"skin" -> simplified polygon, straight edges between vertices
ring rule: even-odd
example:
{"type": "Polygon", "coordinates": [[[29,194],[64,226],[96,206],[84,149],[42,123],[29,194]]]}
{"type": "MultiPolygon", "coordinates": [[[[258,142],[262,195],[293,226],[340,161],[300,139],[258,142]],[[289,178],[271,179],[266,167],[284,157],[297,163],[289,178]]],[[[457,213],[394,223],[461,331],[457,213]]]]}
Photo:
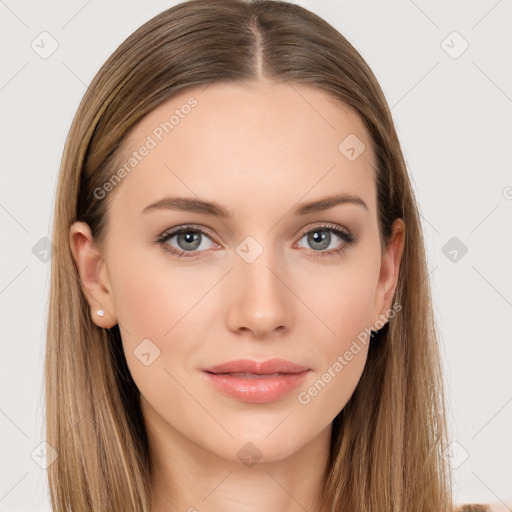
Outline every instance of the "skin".
{"type": "MultiPolygon", "coordinates": [[[[372,143],[359,116],[353,111],[312,86],[260,81],[247,85],[212,84],[183,91],[151,112],[136,126],[130,138],[130,152],[140,147],[152,131],[193,95],[199,103],[107,196],[110,206],[105,247],[97,246],[86,223],[77,222],[70,228],[70,243],[93,320],[99,327],[108,328],[119,323],[128,366],[141,393],[143,413],[157,470],[153,480],[155,495],[152,512],[185,510],[290,511],[314,510],[328,453],[333,419],[344,408],[359,381],[367,358],[368,344],[306,405],[296,398],[318,380],[349,347],[361,332],[389,314],[403,250],[405,224],[399,219],[394,223],[392,239],[381,253],[378,226],[372,143]],[[244,403],[214,389],[200,370],[237,358],[264,360],[276,357],[289,360],[312,370],[300,388],[274,402],[262,404],[244,403]],[[220,219],[209,214],[163,209],[141,214],[145,206],[170,195],[214,200],[233,212],[233,219],[220,219]],[[153,241],[166,230],[189,223],[211,233],[190,251],[194,257],[179,257],[168,253],[153,241]],[[313,201],[337,193],[352,193],[363,199],[368,209],[349,202],[301,217],[291,215],[297,203],[313,201]],[[327,229],[330,243],[323,248],[306,234],[325,223],[334,224],[358,237],[351,246],[327,229]],[[355,134],[367,148],[352,162],[337,147],[350,134],[355,134]],[[250,235],[264,250],[254,262],[248,263],[235,249],[250,235]],[[147,367],[133,352],[147,338],[160,349],[160,355],[147,367]],[[236,455],[249,442],[256,446],[262,458],[249,468],[236,455]],[[314,258],[318,252],[332,252],[331,256],[314,258]],[[341,255],[331,251],[344,245],[341,255]],[[95,312],[104,309],[103,318],[95,312]]],[[[165,242],[175,248],[187,251],[187,243],[174,236],[165,242]]]]}

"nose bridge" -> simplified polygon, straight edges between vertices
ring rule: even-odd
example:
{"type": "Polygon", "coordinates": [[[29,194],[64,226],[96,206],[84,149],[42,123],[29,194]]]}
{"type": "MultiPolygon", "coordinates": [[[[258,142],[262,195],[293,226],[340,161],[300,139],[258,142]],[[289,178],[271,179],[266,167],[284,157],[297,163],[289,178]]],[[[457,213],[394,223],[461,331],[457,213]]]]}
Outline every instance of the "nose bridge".
{"type": "Polygon", "coordinates": [[[234,329],[246,328],[259,335],[264,334],[281,327],[289,327],[291,302],[288,291],[284,283],[286,279],[281,275],[283,266],[279,258],[279,251],[275,250],[270,242],[272,236],[267,233],[266,235],[248,236],[236,248],[236,255],[232,278],[232,289],[229,319],[234,329]]]}

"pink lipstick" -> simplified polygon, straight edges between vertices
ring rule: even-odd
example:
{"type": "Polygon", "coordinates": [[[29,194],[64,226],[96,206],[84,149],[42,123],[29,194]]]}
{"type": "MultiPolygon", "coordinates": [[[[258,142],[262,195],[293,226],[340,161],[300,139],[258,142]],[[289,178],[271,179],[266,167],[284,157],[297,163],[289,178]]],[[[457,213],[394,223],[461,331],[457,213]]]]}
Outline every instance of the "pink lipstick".
{"type": "Polygon", "coordinates": [[[261,362],[250,360],[238,360],[232,361],[204,369],[203,371],[211,383],[219,390],[241,401],[253,403],[266,403],[278,400],[300,385],[311,369],[282,359],[272,359],[261,362]]]}

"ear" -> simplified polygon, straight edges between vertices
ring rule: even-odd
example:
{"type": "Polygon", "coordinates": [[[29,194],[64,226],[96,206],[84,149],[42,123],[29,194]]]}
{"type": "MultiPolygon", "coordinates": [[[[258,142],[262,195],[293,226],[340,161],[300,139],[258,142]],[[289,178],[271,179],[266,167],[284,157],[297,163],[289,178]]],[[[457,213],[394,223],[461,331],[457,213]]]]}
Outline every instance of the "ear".
{"type": "Polygon", "coordinates": [[[70,246],[80,278],[82,290],[89,304],[91,316],[95,324],[103,328],[112,328],[117,322],[115,303],[105,261],[94,241],[88,224],[84,222],[76,222],[70,227],[69,236],[70,246]]]}
{"type": "Polygon", "coordinates": [[[380,273],[375,295],[372,313],[372,322],[371,327],[376,326],[377,329],[388,321],[388,312],[392,306],[392,302],[398,280],[400,264],[405,242],[405,225],[403,219],[396,219],[393,224],[391,237],[386,246],[383,254],[380,273]]]}

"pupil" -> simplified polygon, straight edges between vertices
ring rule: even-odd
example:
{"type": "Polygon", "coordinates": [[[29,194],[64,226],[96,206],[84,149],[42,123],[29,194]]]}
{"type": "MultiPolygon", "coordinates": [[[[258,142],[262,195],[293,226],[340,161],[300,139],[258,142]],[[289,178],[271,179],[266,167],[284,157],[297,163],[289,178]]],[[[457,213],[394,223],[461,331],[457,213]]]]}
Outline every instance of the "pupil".
{"type": "Polygon", "coordinates": [[[329,239],[330,235],[324,230],[325,231],[317,231],[313,232],[310,236],[311,240],[310,241],[314,247],[314,244],[320,244],[320,247],[316,247],[319,249],[325,249],[329,244],[329,239]]]}
{"type": "Polygon", "coordinates": [[[184,243],[185,245],[184,249],[193,249],[197,248],[198,245],[199,235],[198,233],[187,232],[179,235],[178,238],[179,241],[184,243]],[[189,246],[192,245],[192,247],[189,246]],[[186,246],[189,245],[188,247],[186,246]]]}

